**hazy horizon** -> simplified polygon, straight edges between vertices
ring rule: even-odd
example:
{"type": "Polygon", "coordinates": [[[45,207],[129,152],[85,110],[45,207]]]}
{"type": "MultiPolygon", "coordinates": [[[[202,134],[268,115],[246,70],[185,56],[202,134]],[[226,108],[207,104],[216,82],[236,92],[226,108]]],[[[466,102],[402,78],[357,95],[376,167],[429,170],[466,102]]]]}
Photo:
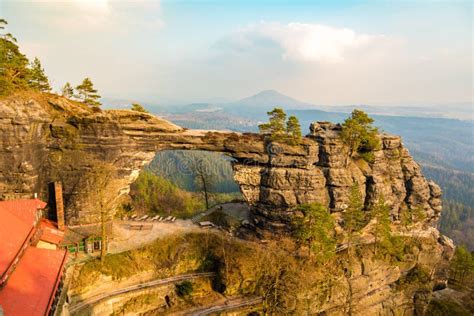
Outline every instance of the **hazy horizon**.
{"type": "Polygon", "coordinates": [[[67,2],[42,0],[16,1],[5,0],[0,3],[1,15],[9,22],[8,29],[18,40],[20,48],[30,59],[38,55],[56,91],[67,81],[76,85],[85,77],[90,77],[104,98],[131,99],[168,103],[192,103],[215,99],[236,100],[270,89],[314,105],[342,105],[359,104],[393,106],[425,106],[472,102],[472,3],[466,0],[452,3],[423,1],[403,2],[344,1],[336,2],[286,1],[263,1],[256,3],[249,1],[139,1],[75,0],[67,2]]]}

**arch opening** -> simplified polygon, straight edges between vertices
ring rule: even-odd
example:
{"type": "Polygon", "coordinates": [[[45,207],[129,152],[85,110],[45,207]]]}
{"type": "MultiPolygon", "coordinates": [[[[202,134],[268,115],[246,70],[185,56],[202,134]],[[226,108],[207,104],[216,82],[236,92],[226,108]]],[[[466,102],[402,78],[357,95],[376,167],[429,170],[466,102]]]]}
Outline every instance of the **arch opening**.
{"type": "Polygon", "coordinates": [[[215,152],[196,150],[164,150],[156,153],[152,161],[143,167],[137,178],[131,185],[128,197],[122,205],[121,213],[122,218],[140,218],[148,216],[146,220],[172,217],[178,219],[192,220],[196,223],[209,222],[214,225],[233,230],[249,218],[249,206],[242,194],[239,186],[234,179],[234,171],[232,165],[237,160],[220,152],[215,152]]]}

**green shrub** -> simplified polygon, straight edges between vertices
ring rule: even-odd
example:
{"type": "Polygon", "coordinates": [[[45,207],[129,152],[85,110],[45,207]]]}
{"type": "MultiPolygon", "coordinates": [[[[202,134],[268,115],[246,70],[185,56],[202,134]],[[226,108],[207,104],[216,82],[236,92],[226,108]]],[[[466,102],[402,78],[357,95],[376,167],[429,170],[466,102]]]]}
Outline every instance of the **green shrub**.
{"type": "Polygon", "coordinates": [[[187,280],[180,283],[176,284],[176,292],[179,297],[187,297],[191,295],[193,291],[193,285],[189,280],[188,282],[187,280]]]}

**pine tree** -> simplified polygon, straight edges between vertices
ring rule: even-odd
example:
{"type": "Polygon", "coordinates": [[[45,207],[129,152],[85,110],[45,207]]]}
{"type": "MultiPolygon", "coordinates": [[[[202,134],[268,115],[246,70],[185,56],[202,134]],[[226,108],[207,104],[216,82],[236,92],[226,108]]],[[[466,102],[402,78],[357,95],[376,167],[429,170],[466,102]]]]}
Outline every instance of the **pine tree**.
{"type": "Polygon", "coordinates": [[[371,163],[374,159],[373,151],[379,148],[380,142],[377,136],[378,130],[377,128],[372,126],[374,120],[368,116],[365,112],[355,109],[351,114],[350,118],[346,119],[342,125],[341,138],[345,144],[349,147],[349,158],[353,157],[357,152],[364,159],[371,163]]]}
{"type": "Polygon", "coordinates": [[[32,63],[31,61],[30,68],[31,68],[29,80],[29,86],[34,89],[43,92],[47,92],[51,90],[51,88],[47,77],[45,74],[40,61],[36,56],[32,63]]]}
{"type": "Polygon", "coordinates": [[[365,214],[363,210],[364,205],[361,196],[358,183],[356,181],[350,190],[349,203],[348,207],[343,212],[344,227],[347,233],[348,241],[348,249],[350,250],[352,243],[353,245],[354,238],[358,231],[364,227],[365,223],[365,214]]]}
{"type": "Polygon", "coordinates": [[[97,100],[100,99],[100,95],[97,94],[98,90],[94,89],[92,81],[88,78],[85,78],[81,84],[76,87],[77,94],[77,98],[79,98],[83,102],[88,105],[92,107],[97,107],[101,105],[101,103],[97,100]]]}
{"type": "Polygon", "coordinates": [[[382,251],[384,250],[390,252],[392,247],[391,240],[391,230],[390,223],[391,225],[390,212],[390,208],[385,202],[384,198],[380,197],[376,205],[372,208],[371,212],[375,221],[373,234],[375,239],[374,242],[374,253],[377,254],[377,250],[382,251]]]}
{"type": "MultiPolygon", "coordinates": [[[[28,79],[31,71],[28,68],[28,59],[21,53],[14,37],[10,33],[0,34],[0,95],[7,95],[18,89],[26,89],[28,86],[28,79]]],[[[0,30],[6,29],[7,21],[0,18],[0,30]]]]}
{"type": "Polygon", "coordinates": [[[74,94],[74,90],[70,83],[68,82],[66,82],[66,83],[63,87],[61,91],[63,96],[67,98],[72,98],[74,94]]]}
{"type": "Polygon", "coordinates": [[[131,110],[144,113],[150,113],[140,104],[136,103],[132,103],[132,105],[131,110]]]}
{"type": "Polygon", "coordinates": [[[286,127],[286,131],[289,139],[289,142],[294,145],[300,143],[301,141],[302,135],[301,128],[300,124],[298,120],[295,116],[290,116],[287,121],[286,127]]]}
{"type": "Polygon", "coordinates": [[[280,141],[284,140],[286,135],[285,123],[286,117],[286,113],[280,108],[274,108],[273,110],[267,113],[269,117],[269,123],[260,124],[259,127],[260,133],[267,134],[269,135],[271,140],[280,141]]]}
{"type": "Polygon", "coordinates": [[[315,254],[318,262],[323,262],[332,257],[335,253],[336,242],[334,236],[334,221],[326,207],[318,203],[311,203],[298,206],[297,210],[303,213],[303,217],[296,217],[293,222],[294,228],[294,236],[299,243],[306,244],[308,248],[308,255],[315,254]]]}

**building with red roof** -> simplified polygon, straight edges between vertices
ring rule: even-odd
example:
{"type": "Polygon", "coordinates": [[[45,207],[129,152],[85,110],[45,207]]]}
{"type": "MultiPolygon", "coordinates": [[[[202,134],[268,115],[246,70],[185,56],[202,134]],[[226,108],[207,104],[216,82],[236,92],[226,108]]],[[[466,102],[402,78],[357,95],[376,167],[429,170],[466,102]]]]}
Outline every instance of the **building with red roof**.
{"type": "Polygon", "coordinates": [[[19,262],[14,272],[3,289],[0,290],[0,304],[4,311],[4,316],[15,316],[48,315],[54,305],[57,301],[57,291],[61,284],[61,280],[67,252],[64,250],[56,250],[42,249],[29,246],[19,262]]]}
{"type": "Polygon", "coordinates": [[[20,258],[28,245],[32,243],[34,240],[38,225],[42,215],[41,211],[47,204],[37,199],[23,200],[0,201],[0,239],[2,242],[0,245],[0,287],[5,283],[20,258]]]}
{"type": "Polygon", "coordinates": [[[62,277],[67,254],[67,250],[48,247],[34,247],[41,242],[57,245],[62,241],[64,233],[58,230],[54,223],[42,218],[42,211],[47,204],[37,199],[23,200],[0,201],[0,308],[6,316],[47,315],[55,309],[57,301],[62,285],[62,277]]]}
{"type": "Polygon", "coordinates": [[[39,235],[39,239],[35,247],[41,248],[50,249],[57,249],[62,248],[61,245],[65,235],[64,231],[59,230],[56,223],[50,220],[42,218],[40,222],[39,227],[40,234],[39,235]]]}

